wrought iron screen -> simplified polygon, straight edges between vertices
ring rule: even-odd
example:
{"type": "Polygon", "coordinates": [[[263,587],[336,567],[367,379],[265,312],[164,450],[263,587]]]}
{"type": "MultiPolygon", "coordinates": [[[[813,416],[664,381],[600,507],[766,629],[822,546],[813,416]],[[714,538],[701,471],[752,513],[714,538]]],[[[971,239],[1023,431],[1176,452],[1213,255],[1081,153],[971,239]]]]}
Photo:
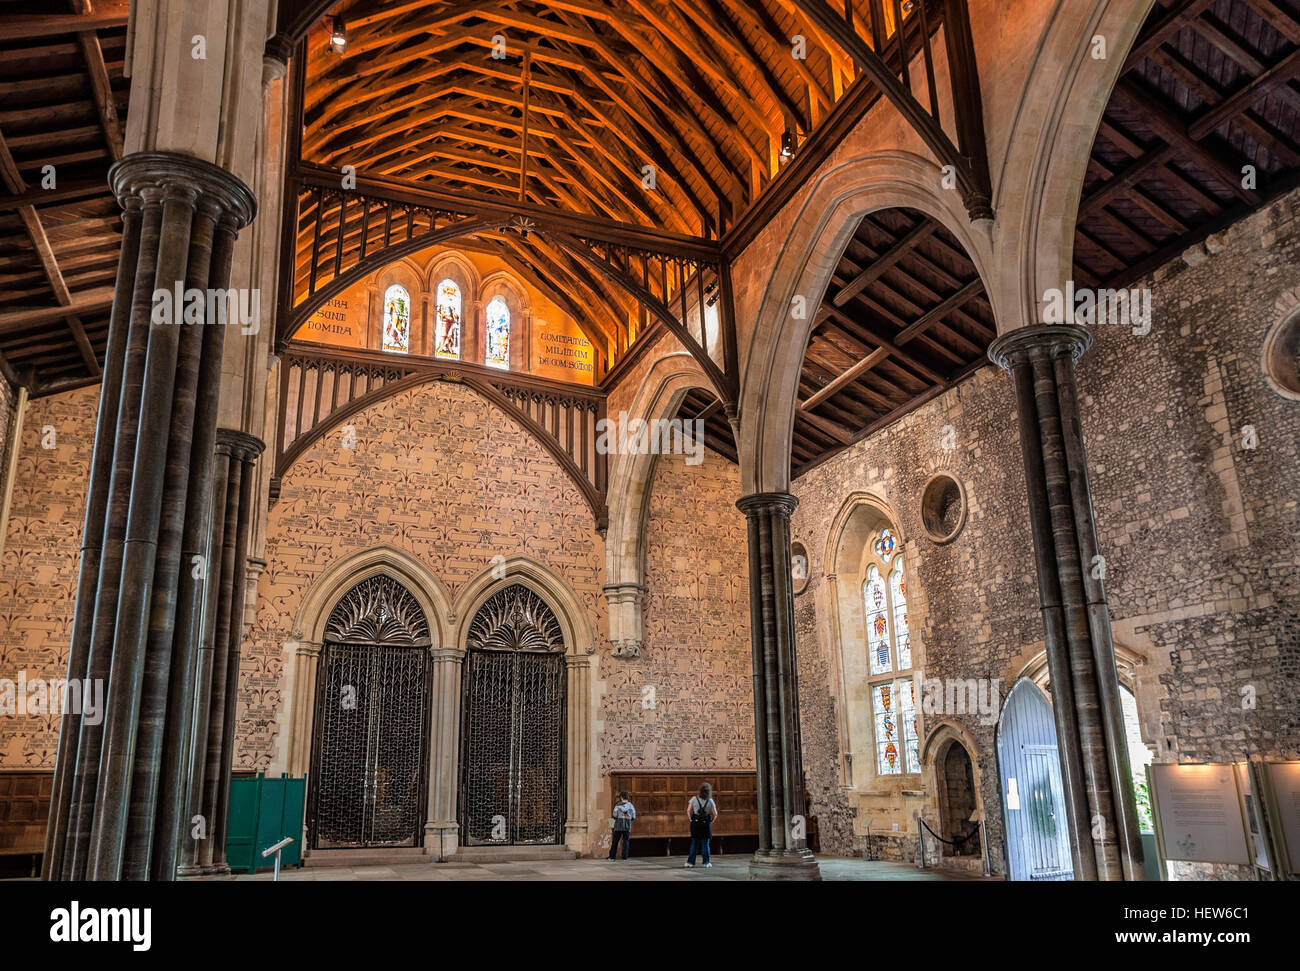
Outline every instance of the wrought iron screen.
{"type": "Polygon", "coordinates": [[[376,576],[357,585],[338,603],[327,624],[318,682],[314,770],[312,774],[312,845],[317,848],[418,845],[424,820],[429,684],[427,619],[410,593],[390,577],[376,576]]]}
{"type": "Polygon", "coordinates": [[[516,584],[494,595],[484,604],[470,626],[466,672],[461,798],[461,829],[467,844],[542,844],[563,842],[564,798],[565,669],[563,636],[553,613],[541,598],[527,588],[516,584]]]}

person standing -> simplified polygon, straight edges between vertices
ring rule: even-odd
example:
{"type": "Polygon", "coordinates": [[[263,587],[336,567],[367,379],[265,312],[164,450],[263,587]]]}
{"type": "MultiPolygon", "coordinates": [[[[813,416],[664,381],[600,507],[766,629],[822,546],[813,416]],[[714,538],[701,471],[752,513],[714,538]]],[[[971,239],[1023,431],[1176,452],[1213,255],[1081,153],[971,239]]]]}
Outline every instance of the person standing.
{"type": "Polygon", "coordinates": [[[626,791],[621,791],[618,795],[618,800],[613,810],[613,829],[611,849],[608,859],[612,861],[616,859],[620,840],[622,841],[622,859],[627,861],[629,852],[631,821],[636,818],[636,811],[626,791]]]}
{"type": "Polygon", "coordinates": [[[685,867],[694,867],[697,854],[697,850],[702,851],[702,860],[705,867],[711,868],[710,853],[711,827],[718,814],[717,806],[711,795],[711,785],[705,782],[700,788],[699,793],[689,801],[687,809],[690,823],[691,846],[685,867]]]}

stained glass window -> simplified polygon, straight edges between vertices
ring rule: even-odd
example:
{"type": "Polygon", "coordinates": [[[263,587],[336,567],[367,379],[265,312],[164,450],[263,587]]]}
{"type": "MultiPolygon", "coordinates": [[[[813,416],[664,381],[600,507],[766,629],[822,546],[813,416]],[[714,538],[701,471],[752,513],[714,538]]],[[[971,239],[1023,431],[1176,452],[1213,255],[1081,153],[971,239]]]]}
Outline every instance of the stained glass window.
{"type": "Polygon", "coordinates": [[[485,362],[487,366],[503,369],[509,369],[509,353],[511,317],[509,308],[504,299],[498,296],[486,305],[486,351],[485,362]]]}
{"type": "Polygon", "coordinates": [[[863,590],[869,660],[870,689],[877,758],[877,772],[881,775],[919,774],[919,730],[914,683],[908,673],[914,664],[907,613],[907,589],[902,558],[897,556],[899,541],[890,529],[882,528],[871,545],[876,561],[868,565],[863,590]]]}
{"type": "Polygon", "coordinates": [[[887,673],[893,670],[889,634],[888,610],[885,584],[877,567],[873,565],[868,568],[867,580],[864,586],[864,596],[867,625],[868,648],[871,674],[887,673]]]}
{"type": "Polygon", "coordinates": [[[895,642],[898,670],[904,670],[912,668],[910,636],[907,620],[907,605],[903,566],[901,560],[896,565],[890,576],[890,592],[893,609],[895,642]]]}
{"type": "Polygon", "coordinates": [[[440,358],[449,359],[460,359],[462,301],[460,287],[451,279],[445,279],[437,285],[435,310],[436,314],[435,355],[440,358]]]}
{"type": "Polygon", "coordinates": [[[393,284],[386,289],[384,297],[383,330],[383,350],[389,352],[410,353],[410,300],[408,291],[399,284],[393,284]]]}
{"type": "Polygon", "coordinates": [[[878,759],[878,773],[883,774],[899,774],[902,770],[901,737],[898,728],[898,714],[895,693],[895,686],[892,682],[874,686],[872,694],[875,717],[875,735],[878,759]]]}
{"type": "Polygon", "coordinates": [[[879,534],[873,545],[873,551],[888,565],[897,547],[897,540],[892,531],[887,527],[881,529],[879,534]]]}

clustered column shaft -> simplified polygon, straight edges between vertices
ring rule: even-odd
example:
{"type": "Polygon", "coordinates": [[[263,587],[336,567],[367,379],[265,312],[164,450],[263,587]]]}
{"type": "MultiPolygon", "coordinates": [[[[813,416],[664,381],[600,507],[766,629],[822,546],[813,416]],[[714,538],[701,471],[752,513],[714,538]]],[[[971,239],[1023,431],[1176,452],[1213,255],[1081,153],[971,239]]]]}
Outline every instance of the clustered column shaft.
{"type": "Polygon", "coordinates": [[[759,847],[750,866],[750,878],[819,880],[819,868],[794,818],[804,813],[804,791],[801,753],[789,519],[799,500],[787,493],[763,493],[743,497],[736,505],[747,516],[754,693],[755,736],[759,818],[759,847]]]}
{"type": "Polygon", "coordinates": [[[988,356],[1011,374],[1015,390],[1051,688],[1076,880],[1142,880],[1143,865],[1109,616],[1104,590],[1104,562],[1099,555],[1075,380],[1075,364],[1091,344],[1091,335],[1079,326],[1028,327],[1005,335],[991,345],[988,356]]]}
{"type": "Polygon", "coordinates": [[[176,810],[188,766],[175,750],[176,740],[187,735],[194,696],[192,672],[204,570],[225,322],[208,318],[214,303],[206,295],[227,289],[236,235],[255,215],[252,192],[228,172],[195,158],[166,153],[136,153],[118,162],[109,179],[123,210],[123,236],[102,383],[68,671],[68,679],[98,679],[105,685],[103,718],[63,713],[43,871],[46,879],[171,879],[179,828],[189,824],[176,810]],[[174,299],[197,290],[204,299],[174,299]]]}

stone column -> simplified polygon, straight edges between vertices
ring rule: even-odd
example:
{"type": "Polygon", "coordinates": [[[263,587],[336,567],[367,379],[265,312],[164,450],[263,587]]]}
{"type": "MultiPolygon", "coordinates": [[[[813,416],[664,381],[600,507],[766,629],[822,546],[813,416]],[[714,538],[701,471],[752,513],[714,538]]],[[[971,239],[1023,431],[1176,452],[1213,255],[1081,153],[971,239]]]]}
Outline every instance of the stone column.
{"type": "Polygon", "coordinates": [[[289,719],[289,749],[286,756],[286,772],[292,776],[306,775],[310,769],[315,698],[319,661],[322,649],[322,643],[298,639],[294,646],[293,665],[293,679],[290,695],[289,719]]]}
{"type": "Polygon", "coordinates": [[[799,500],[787,493],[762,493],[742,497],[736,505],[747,516],[754,693],[755,738],[759,812],[759,848],[750,864],[749,879],[820,880],[820,869],[804,838],[794,834],[793,817],[804,814],[804,794],[800,736],[789,519],[799,500]]]}
{"type": "Polygon", "coordinates": [[[442,647],[431,650],[433,665],[431,701],[432,705],[430,770],[429,777],[429,810],[425,830],[425,853],[440,860],[451,857],[456,853],[459,842],[457,799],[458,786],[460,709],[462,689],[462,664],[465,653],[455,648],[442,647]]]}
{"type": "Polygon", "coordinates": [[[244,432],[221,428],[217,434],[218,487],[214,499],[225,507],[219,535],[214,528],[214,551],[209,592],[215,595],[214,622],[202,650],[211,652],[211,664],[204,667],[205,681],[199,684],[196,723],[206,722],[206,735],[195,737],[194,762],[196,778],[202,763],[201,786],[192,793],[201,797],[196,813],[204,818],[208,831],[198,859],[203,873],[227,873],[225,846],[229,788],[233,756],[240,653],[243,634],[249,534],[255,512],[253,467],[264,447],[262,441],[244,432]]]}
{"type": "Polygon", "coordinates": [[[1074,325],[1039,325],[1010,332],[992,343],[988,357],[1009,372],[1014,383],[1051,688],[1076,880],[1143,880],[1143,861],[1109,617],[1104,590],[1079,411],[1074,366],[1091,344],[1090,333],[1074,325]]]}
{"type": "Polygon", "coordinates": [[[565,844],[568,849],[584,853],[591,849],[589,837],[590,765],[590,745],[586,734],[590,721],[590,657],[584,654],[568,653],[565,658],[567,680],[566,775],[566,801],[565,844]]]}
{"type": "Polygon", "coordinates": [[[613,655],[617,657],[636,658],[640,656],[642,644],[642,610],[645,588],[639,584],[632,583],[611,584],[603,587],[609,610],[610,639],[613,646],[613,655]]]}
{"type": "Polygon", "coordinates": [[[191,157],[164,152],[137,152],[122,159],[110,172],[110,183],[124,211],[123,247],[114,298],[83,539],[83,552],[67,677],[102,679],[106,686],[104,720],[95,726],[71,713],[62,719],[44,867],[46,879],[145,879],[170,870],[171,828],[179,825],[174,797],[176,765],[168,762],[166,748],[185,730],[195,603],[193,562],[203,545],[225,330],[207,294],[227,287],[236,233],[255,215],[255,200],[246,186],[224,169],[191,157]]]}

